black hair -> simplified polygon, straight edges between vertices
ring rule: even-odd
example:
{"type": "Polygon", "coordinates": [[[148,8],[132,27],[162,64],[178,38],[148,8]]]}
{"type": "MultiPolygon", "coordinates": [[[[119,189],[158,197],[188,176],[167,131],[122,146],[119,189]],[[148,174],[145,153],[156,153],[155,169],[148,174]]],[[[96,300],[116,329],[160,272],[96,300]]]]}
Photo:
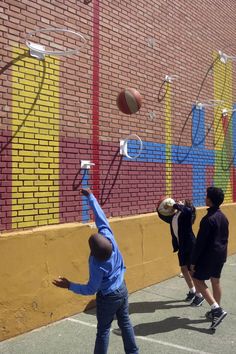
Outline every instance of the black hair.
{"type": "Polygon", "coordinates": [[[192,213],[192,224],[194,224],[196,217],[196,209],[192,202],[188,199],[185,199],[184,202],[185,206],[186,206],[191,209],[192,213]]]}
{"type": "Polygon", "coordinates": [[[207,190],[207,198],[209,198],[214,206],[218,207],[223,203],[224,199],[224,193],[222,189],[217,187],[208,187],[207,190]]]}
{"type": "Polygon", "coordinates": [[[110,241],[102,235],[100,234],[94,234],[90,236],[89,240],[89,244],[91,252],[91,255],[98,259],[100,261],[104,261],[110,258],[110,257],[112,253],[112,245],[110,241]]]}

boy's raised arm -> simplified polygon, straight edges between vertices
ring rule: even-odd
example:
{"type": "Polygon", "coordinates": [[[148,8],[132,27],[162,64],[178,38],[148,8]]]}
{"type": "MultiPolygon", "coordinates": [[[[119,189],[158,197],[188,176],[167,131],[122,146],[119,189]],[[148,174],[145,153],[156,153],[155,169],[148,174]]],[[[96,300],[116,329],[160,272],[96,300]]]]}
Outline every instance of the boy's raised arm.
{"type": "Polygon", "coordinates": [[[98,231],[98,232],[107,237],[113,238],[114,237],[108,221],[103,210],[102,209],[97,200],[90,189],[81,189],[81,194],[87,197],[91,208],[93,211],[95,217],[95,221],[98,231]]]}

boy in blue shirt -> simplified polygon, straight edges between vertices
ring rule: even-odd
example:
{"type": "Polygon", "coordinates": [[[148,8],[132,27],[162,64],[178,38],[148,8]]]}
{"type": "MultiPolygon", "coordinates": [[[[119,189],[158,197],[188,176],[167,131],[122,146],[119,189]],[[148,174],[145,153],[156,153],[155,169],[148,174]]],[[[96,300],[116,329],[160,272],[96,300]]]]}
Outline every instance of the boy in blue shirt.
{"type": "Polygon", "coordinates": [[[96,294],[97,333],[94,351],[94,354],[106,354],[108,349],[110,328],[115,315],[116,315],[119,326],[121,330],[125,353],[128,354],[138,354],[138,348],[136,344],[133,328],[129,318],[128,299],[128,292],[124,280],[125,265],[121,254],[107,219],[104,213],[90,189],[82,189],[81,194],[87,197],[91,208],[94,214],[98,233],[90,236],[89,241],[90,252],[89,263],[89,280],[87,284],[80,284],[74,283],[65,278],[60,277],[52,282],[55,286],[68,289],[77,294],[88,295],[96,294]]]}

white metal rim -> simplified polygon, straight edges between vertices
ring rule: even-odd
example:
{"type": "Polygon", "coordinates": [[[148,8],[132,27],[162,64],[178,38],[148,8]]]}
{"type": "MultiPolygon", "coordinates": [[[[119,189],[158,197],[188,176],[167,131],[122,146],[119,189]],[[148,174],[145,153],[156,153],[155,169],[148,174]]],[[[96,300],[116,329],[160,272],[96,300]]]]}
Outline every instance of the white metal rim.
{"type": "Polygon", "coordinates": [[[61,50],[46,50],[42,45],[42,49],[38,48],[37,49],[36,51],[42,54],[43,55],[52,55],[56,56],[63,55],[71,55],[76,53],[85,45],[86,41],[83,35],[78,32],[71,30],[67,29],[53,28],[48,28],[44,29],[39,29],[31,32],[26,35],[26,44],[29,49],[35,51],[35,48],[32,44],[33,42],[30,41],[30,37],[38,33],[57,32],[64,32],[71,33],[76,35],[81,39],[83,43],[79,47],[75,49],[61,50]]]}
{"type": "MultiPolygon", "coordinates": [[[[130,140],[133,138],[134,138],[139,141],[140,145],[138,152],[135,156],[131,156],[127,153],[125,153],[125,156],[130,159],[135,159],[139,157],[143,149],[143,143],[140,137],[136,134],[132,134],[130,135],[125,139],[123,144],[128,147],[128,142],[130,140]]],[[[128,149],[127,147],[127,151],[128,151],[128,149]]]]}

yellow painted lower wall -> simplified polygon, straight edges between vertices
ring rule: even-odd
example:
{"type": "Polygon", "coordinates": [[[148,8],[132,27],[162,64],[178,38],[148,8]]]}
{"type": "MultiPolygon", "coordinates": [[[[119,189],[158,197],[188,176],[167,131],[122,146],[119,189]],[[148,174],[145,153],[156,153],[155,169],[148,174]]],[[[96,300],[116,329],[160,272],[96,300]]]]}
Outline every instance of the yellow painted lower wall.
{"type": "MultiPolygon", "coordinates": [[[[79,312],[84,310],[94,297],[78,296],[66,290],[54,287],[51,283],[52,279],[62,275],[76,282],[87,282],[88,268],[87,262],[89,253],[88,238],[94,231],[89,224],[68,224],[58,226],[44,227],[28,231],[1,235],[0,241],[0,341],[79,312]]],[[[168,224],[163,223],[154,213],[135,217],[111,219],[110,223],[124,257],[127,266],[126,279],[129,291],[132,292],[174,276],[179,273],[177,255],[172,253],[171,240],[168,224]]],[[[230,235],[229,254],[236,253],[236,238],[233,232],[236,228],[236,204],[228,204],[222,208],[230,221],[230,235]]],[[[197,232],[200,218],[205,214],[205,208],[198,209],[197,218],[194,228],[197,232]]]]}

